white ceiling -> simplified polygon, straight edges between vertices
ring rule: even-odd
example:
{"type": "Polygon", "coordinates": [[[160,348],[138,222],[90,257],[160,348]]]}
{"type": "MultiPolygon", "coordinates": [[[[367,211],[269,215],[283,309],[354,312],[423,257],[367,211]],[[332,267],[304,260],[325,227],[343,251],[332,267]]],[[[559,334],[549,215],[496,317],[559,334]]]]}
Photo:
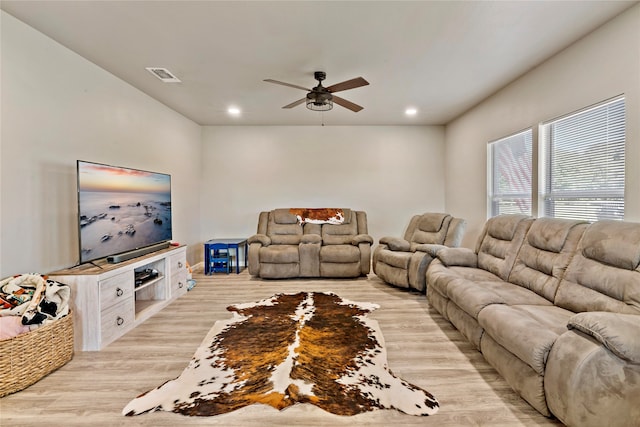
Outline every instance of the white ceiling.
{"type": "Polygon", "coordinates": [[[1,0],[2,9],[190,119],[202,125],[310,125],[315,124],[348,125],[444,124],[537,65],[636,3],[628,1],[214,1],[29,1],[1,0]],[[365,107],[357,114],[336,105],[331,111],[323,113],[309,111],[302,105],[289,110],[281,107],[305,96],[303,90],[262,82],[269,78],[307,87],[316,86],[312,73],[318,69],[327,73],[326,86],[362,75],[371,85],[338,93],[342,97],[365,107]],[[144,67],[166,67],[183,82],[165,84],[146,71],[144,67]],[[237,106],[243,111],[239,117],[230,117],[226,111],[229,106],[237,106]],[[404,116],[404,110],[411,106],[419,110],[415,117],[404,116]]]}

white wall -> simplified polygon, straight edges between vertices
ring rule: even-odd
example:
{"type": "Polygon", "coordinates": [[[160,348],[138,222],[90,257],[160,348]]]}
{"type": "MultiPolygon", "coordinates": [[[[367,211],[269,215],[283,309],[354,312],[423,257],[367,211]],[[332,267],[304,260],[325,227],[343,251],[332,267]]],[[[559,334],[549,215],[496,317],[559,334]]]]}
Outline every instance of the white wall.
{"type": "Polygon", "coordinates": [[[429,211],[441,212],[444,208],[444,138],[443,127],[435,126],[299,126],[210,126],[203,129],[203,197],[201,201],[202,239],[230,237],[247,237],[255,233],[259,212],[282,207],[340,207],[367,211],[369,232],[376,240],[385,235],[400,236],[408,224],[411,215],[429,211]]]}
{"type": "Polygon", "coordinates": [[[376,238],[403,233],[411,214],[429,211],[446,211],[470,221],[464,245],[472,247],[486,217],[486,142],[622,93],[626,95],[627,121],[626,219],[640,222],[640,21],[640,4],[534,69],[446,126],[354,127],[208,127],[202,128],[7,14],[1,11],[1,46],[0,221],[0,277],[28,271],[46,272],[77,263],[75,159],[82,159],[170,173],[172,177],[175,239],[190,246],[189,261],[201,261],[201,242],[214,237],[248,236],[254,233],[259,211],[280,207],[350,207],[368,212],[370,233],[376,238]]]}
{"type": "Polygon", "coordinates": [[[469,222],[463,246],[472,247],[487,217],[486,158],[488,142],[559,116],[599,102],[620,94],[626,94],[626,173],[625,220],[640,221],[640,5],[637,5],[526,74],[446,126],[446,210],[453,214],[466,217],[469,222]]]}
{"type": "MultiPolygon", "coordinates": [[[[81,159],[172,174],[174,239],[187,244],[199,242],[199,200],[201,127],[168,108],[4,12],[1,12],[2,120],[0,154],[0,277],[27,272],[45,273],[58,268],[69,267],[78,262],[76,180],[75,161],[81,159]]],[[[201,248],[196,244],[189,252],[189,259],[200,257],[201,248]]]]}

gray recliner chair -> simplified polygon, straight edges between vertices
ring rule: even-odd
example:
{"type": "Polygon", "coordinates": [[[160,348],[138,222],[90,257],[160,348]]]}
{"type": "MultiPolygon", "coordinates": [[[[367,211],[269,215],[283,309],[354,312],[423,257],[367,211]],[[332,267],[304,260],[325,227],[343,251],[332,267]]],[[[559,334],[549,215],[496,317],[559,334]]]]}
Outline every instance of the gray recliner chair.
{"type": "Polygon", "coordinates": [[[384,237],[379,240],[379,245],[374,249],[373,258],[373,272],[385,282],[399,287],[410,288],[422,292],[426,292],[426,270],[438,251],[445,247],[458,247],[462,240],[466,226],[466,220],[442,213],[426,213],[413,216],[403,238],[395,237],[384,237]]]}

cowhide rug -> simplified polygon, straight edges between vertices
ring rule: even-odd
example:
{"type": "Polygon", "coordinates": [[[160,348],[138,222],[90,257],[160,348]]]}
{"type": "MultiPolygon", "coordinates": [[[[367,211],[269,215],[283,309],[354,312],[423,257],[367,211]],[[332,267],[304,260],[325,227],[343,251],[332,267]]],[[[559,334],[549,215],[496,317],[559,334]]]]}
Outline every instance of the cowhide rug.
{"type": "Polygon", "coordinates": [[[216,322],[187,367],[179,377],[141,395],[130,402],[123,410],[123,415],[131,416],[158,410],[170,411],[187,415],[207,416],[225,413],[256,403],[267,404],[282,410],[297,403],[311,403],[331,413],[342,415],[352,415],[376,409],[396,409],[408,414],[425,416],[436,413],[439,407],[437,400],[429,393],[394,376],[388,368],[383,336],[376,321],[365,316],[378,305],[347,301],[334,294],[301,292],[296,294],[279,294],[256,303],[238,304],[227,308],[235,314],[232,319],[216,322]]]}

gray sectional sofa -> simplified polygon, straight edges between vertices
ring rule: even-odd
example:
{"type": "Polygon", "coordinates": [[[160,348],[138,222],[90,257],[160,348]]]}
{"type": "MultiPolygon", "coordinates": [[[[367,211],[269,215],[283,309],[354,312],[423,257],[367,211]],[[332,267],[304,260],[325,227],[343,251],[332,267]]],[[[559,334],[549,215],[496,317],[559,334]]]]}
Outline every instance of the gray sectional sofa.
{"type": "Polygon", "coordinates": [[[340,209],[343,217],[343,223],[301,223],[299,218],[286,207],[260,213],[256,234],[248,239],[248,269],[251,276],[273,279],[308,277],[353,278],[366,275],[370,272],[372,237],[368,235],[367,217],[365,212],[348,209],[340,209]]]}
{"type": "Polygon", "coordinates": [[[467,222],[460,218],[455,218],[445,213],[424,213],[412,217],[403,237],[382,237],[373,252],[372,265],[375,274],[387,283],[400,287],[408,288],[422,292],[426,290],[426,270],[438,251],[446,246],[451,247],[458,247],[462,240],[467,222]]]}
{"type": "Polygon", "coordinates": [[[628,427],[640,425],[640,224],[617,221],[601,221],[590,224],[579,221],[544,218],[534,219],[517,214],[493,217],[486,223],[474,250],[466,248],[443,248],[427,269],[427,296],[431,305],[455,326],[475,346],[516,392],[542,414],[555,417],[570,427],[628,427]]]}

